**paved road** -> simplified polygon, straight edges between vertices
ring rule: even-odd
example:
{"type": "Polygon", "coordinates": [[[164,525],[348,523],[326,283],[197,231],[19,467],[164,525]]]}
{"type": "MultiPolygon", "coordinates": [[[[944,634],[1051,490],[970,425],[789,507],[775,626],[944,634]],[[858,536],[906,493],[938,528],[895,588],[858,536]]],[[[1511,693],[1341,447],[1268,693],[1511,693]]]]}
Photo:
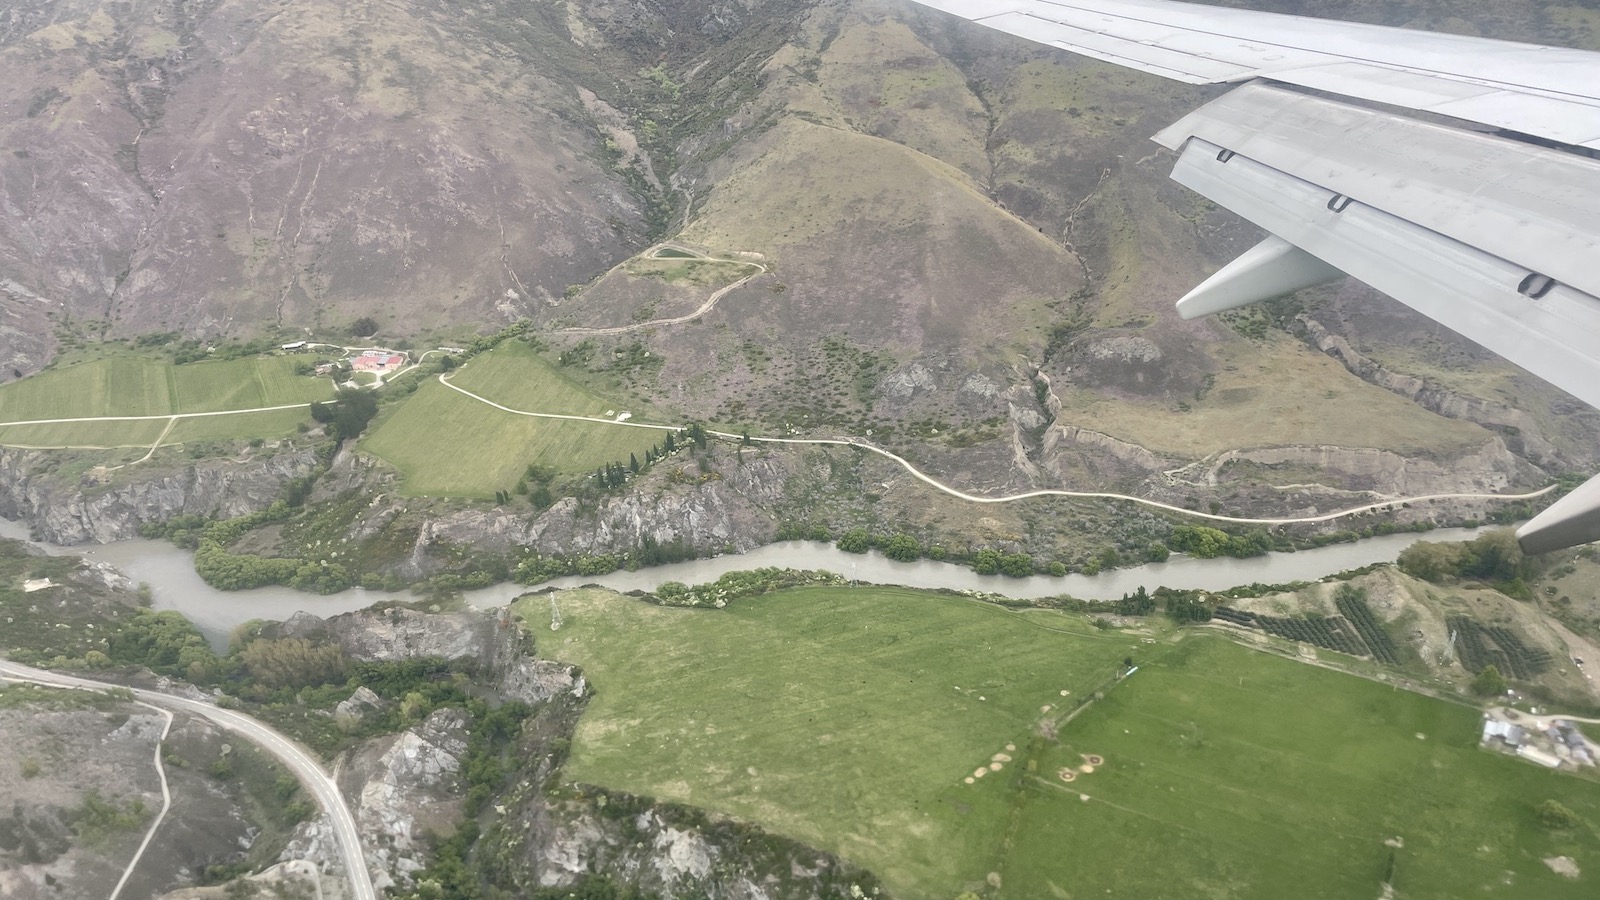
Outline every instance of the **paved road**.
{"type": "MultiPolygon", "coordinates": [[[[207,703],[149,690],[131,689],[136,699],[165,708],[205,717],[221,727],[245,737],[280,760],[316,798],[332,824],[355,900],[376,900],[377,896],[364,859],[354,818],[334,781],[309,752],[285,736],[248,716],[207,703]]],[[[62,687],[99,690],[123,686],[24,666],[0,659],[0,679],[32,682],[62,687]]]]}

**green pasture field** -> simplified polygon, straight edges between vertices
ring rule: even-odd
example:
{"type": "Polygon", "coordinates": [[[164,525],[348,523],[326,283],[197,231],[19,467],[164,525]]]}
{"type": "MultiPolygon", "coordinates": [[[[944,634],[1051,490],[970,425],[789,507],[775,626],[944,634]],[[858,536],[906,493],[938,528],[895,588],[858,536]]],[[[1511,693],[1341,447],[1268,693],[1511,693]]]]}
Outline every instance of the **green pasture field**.
{"type": "MultiPolygon", "coordinates": [[[[301,404],[333,397],[330,380],[295,375],[293,357],[265,357],[174,365],[162,359],[118,355],[50,371],[0,387],[0,422],[107,416],[155,416],[301,404]]],[[[0,446],[107,448],[151,446],[167,427],[168,419],[133,420],[0,426],[0,446]]],[[[309,418],[305,406],[288,410],[180,420],[163,442],[271,437],[292,433],[296,424],[309,418]]]]}
{"type": "Polygon", "coordinates": [[[148,448],[155,442],[170,421],[166,419],[113,422],[77,422],[36,425],[0,425],[0,446],[31,448],[64,448],[109,449],[128,447],[148,448]]]}
{"type": "Polygon", "coordinates": [[[1479,896],[1588,897],[1600,862],[1600,785],[1477,749],[1478,711],[1256,651],[1204,633],[1147,645],[1131,634],[1093,632],[1081,617],[1051,613],[1022,616],[957,598],[894,588],[806,588],[737,602],[719,611],[660,608],[597,589],[561,593],[562,629],[548,632],[549,600],[539,596],[518,604],[546,656],[582,664],[597,690],[575,736],[566,778],[727,812],[840,854],[875,871],[899,898],[946,900],[967,889],[996,900],[1065,897],[1377,897],[1391,860],[1398,899],[1479,896]],[[1534,805],[1556,797],[1585,820],[1579,829],[1550,832],[1536,821],[1534,805]],[[1047,740],[1037,727],[1084,691],[1106,693],[1047,740]],[[1541,860],[1572,856],[1584,873],[1576,882],[1555,875],[1541,860]],[[1107,683],[1128,654],[1140,668],[1123,682],[1107,683]],[[1010,758],[983,777],[965,782],[1000,753],[1010,758]],[[1104,758],[1093,772],[1080,771],[1090,754],[1104,758]]]}
{"type": "MultiPolygon", "coordinates": [[[[429,379],[363,441],[362,448],[396,465],[405,475],[403,490],[410,495],[482,497],[513,488],[530,464],[544,465],[568,474],[583,474],[610,462],[628,463],[631,453],[643,459],[647,448],[664,440],[660,430],[523,416],[498,410],[429,379]]],[[[479,355],[451,377],[454,384],[513,409],[601,417],[618,407],[570,381],[518,342],[479,355]]]]}
{"type": "Polygon", "coordinates": [[[1047,897],[1069,888],[1074,895],[1225,897],[1377,897],[1392,852],[1398,898],[1458,898],[1470,896],[1589,897],[1595,890],[1588,871],[1600,864],[1600,785],[1479,749],[1480,713],[1476,710],[1237,647],[1220,638],[1190,638],[1150,662],[1064,730],[1061,743],[1039,753],[1039,772],[1020,786],[1016,837],[1004,867],[1009,895],[1047,897]],[[1535,819],[1534,804],[1553,797],[1580,814],[1586,826],[1568,832],[1550,832],[1535,819]],[[1557,876],[1541,860],[1562,855],[1573,857],[1586,874],[1576,882],[1557,876]],[[1102,755],[1106,764],[1066,785],[1058,769],[1083,764],[1082,754],[1102,755]],[[1106,865],[1116,859],[1141,859],[1141,866],[1106,865]]]}
{"type": "Polygon", "coordinates": [[[294,434],[297,424],[311,422],[308,406],[299,406],[289,409],[220,416],[214,416],[180,419],[163,441],[163,445],[197,441],[221,440],[226,441],[246,440],[258,437],[269,438],[294,434]]]}
{"type": "MultiPolygon", "coordinates": [[[[506,341],[499,346],[474,358],[449,377],[452,383],[495,402],[518,410],[598,417],[604,417],[607,411],[620,411],[619,402],[589,389],[570,378],[562,370],[546,361],[522,341],[506,341]]],[[[636,417],[642,417],[639,410],[630,409],[636,417]]]]}
{"type": "Polygon", "coordinates": [[[52,370],[0,387],[0,422],[51,418],[161,415],[265,407],[330,399],[334,395],[330,380],[294,375],[295,357],[263,357],[176,365],[156,358],[119,356],[52,370]]]}
{"type": "Polygon", "coordinates": [[[783,592],[713,611],[660,608],[602,590],[561,593],[562,629],[551,635],[548,598],[525,600],[518,610],[533,624],[543,655],[583,665],[598,692],[579,724],[565,777],[738,815],[772,830],[842,854],[877,873],[898,897],[948,899],[992,870],[996,840],[1010,817],[1006,794],[965,785],[962,779],[1010,743],[1025,746],[1041,708],[1101,685],[1139,642],[1133,636],[1095,634],[1081,616],[1020,617],[988,604],[902,589],[815,588],[783,592]]]}

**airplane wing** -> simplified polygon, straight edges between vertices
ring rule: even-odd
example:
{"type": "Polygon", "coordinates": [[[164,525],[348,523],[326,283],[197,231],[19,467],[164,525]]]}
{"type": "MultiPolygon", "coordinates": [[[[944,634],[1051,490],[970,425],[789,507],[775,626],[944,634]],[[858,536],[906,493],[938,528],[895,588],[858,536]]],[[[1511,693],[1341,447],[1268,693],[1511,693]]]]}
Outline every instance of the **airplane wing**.
{"type": "MultiPolygon", "coordinates": [[[[1600,53],[1160,0],[916,0],[924,4],[1036,42],[1188,83],[1241,85],[1156,134],[1155,140],[1178,154],[1172,178],[1261,226],[1270,236],[1177,301],[1186,319],[1245,305],[1350,274],[1599,408],[1600,396],[1600,53]]],[[[1600,539],[1599,476],[1559,501],[1517,531],[1526,552],[1544,552],[1600,539]]]]}

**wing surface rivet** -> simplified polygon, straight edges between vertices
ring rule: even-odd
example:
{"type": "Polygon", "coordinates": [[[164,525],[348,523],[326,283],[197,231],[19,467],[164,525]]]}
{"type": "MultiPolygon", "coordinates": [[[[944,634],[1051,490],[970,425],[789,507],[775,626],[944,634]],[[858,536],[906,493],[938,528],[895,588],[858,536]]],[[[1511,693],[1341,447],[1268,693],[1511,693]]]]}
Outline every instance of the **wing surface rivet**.
{"type": "Polygon", "coordinates": [[[1518,292],[1532,299],[1541,299],[1557,284],[1551,277],[1537,273],[1530,273],[1522,279],[1518,286],[1518,292]]]}

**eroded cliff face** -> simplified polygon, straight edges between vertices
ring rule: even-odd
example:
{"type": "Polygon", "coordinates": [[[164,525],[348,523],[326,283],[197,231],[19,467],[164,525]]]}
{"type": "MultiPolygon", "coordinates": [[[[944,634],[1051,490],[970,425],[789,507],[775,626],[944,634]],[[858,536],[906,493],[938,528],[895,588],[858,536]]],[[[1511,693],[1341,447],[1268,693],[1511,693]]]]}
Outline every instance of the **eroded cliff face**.
{"type": "Polygon", "coordinates": [[[516,805],[501,826],[500,842],[516,853],[519,888],[574,886],[590,873],[603,872],[662,898],[721,900],[828,900],[888,896],[870,873],[837,858],[745,824],[712,817],[700,811],[580,785],[557,795],[539,794],[516,805]]]}
{"type": "Polygon", "coordinates": [[[665,464],[626,494],[604,498],[596,507],[585,507],[573,498],[565,498],[538,516],[499,511],[461,510],[428,521],[420,537],[421,541],[469,545],[497,553],[521,546],[534,547],[543,553],[569,555],[619,552],[637,548],[652,540],[661,546],[678,542],[702,552],[745,551],[771,541],[777,527],[771,508],[780,499],[789,461],[788,455],[748,453],[742,462],[730,462],[725,456],[712,470],[700,471],[693,464],[675,459],[665,464]]]}
{"type": "Polygon", "coordinates": [[[91,474],[71,478],[57,471],[63,457],[45,452],[0,448],[0,516],[29,521],[43,541],[65,545],[107,542],[137,537],[140,525],[162,522],[180,514],[232,518],[264,509],[281,496],[288,482],[311,475],[317,468],[316,454],[310,449],[287,450],[241,461],[229,459],[202,460],[179,468],[155,468],[102,476],[91,474]]]}
{"type": "Polygon", "coordinates": [[[1422,407],[1443,416],[1471,421],[1500,429],[1514,436],[1518,450],[1536,464],[1551,465],[1570,464],[1570,460],[1541,433],[1541,426],[1530,413],[1509,405],[1459,393],[1417,376],[1394,372],[1359,352],[1346,337],[1332,332],[1316,319],[1301,314],[1295,321],[1296,330],[1308,343],[1341,362],[1351,373],[1369,382],[1412,400],[1422,407]]]}

